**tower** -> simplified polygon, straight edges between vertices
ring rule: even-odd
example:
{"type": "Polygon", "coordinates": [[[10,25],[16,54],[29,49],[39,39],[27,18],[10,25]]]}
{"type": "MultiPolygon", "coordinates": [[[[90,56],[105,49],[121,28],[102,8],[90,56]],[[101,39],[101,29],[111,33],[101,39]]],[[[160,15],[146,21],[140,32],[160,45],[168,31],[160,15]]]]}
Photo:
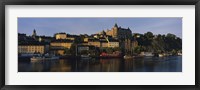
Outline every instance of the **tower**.
{"type": "Polygon", "coordinates": [[[114,27],[118,28],[118,26],[116,22],[114,26],[114,27]]]}
{"type": "Polygon", "coordinates": [[[113,36],[114,38],[118,38],[118,26],[116,22],[113,28],[112,27],[113,32],[113,36]]]}
{"type": "Polygon", "coordinates": [[[34,28],[33,32],[32,37],[35,38],[37,34],[36,35],[36,30],[34,28]]]}

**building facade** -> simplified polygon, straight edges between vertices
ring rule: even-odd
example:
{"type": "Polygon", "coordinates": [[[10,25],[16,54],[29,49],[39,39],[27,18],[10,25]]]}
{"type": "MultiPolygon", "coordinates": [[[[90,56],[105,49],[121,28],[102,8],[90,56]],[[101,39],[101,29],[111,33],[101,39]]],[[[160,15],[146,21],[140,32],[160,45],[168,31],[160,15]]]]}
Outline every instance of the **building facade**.
{"type": "Polygon", "coordinates": [[[71,40],[61,39],[57,39],[59,40],[51,41],[50,45],[50,49],[51,53],[58,55],[64,55],[65,54],[65,50],[68,49],[70,49],[73,43],[73,41],[71,40]]]}
{"type": "Polygon", "coordinates": [[[101,44],[99,40],[88,40],[88,45],[92,45],[96,47],[101,47],[101,44]]]}
{"type": "Polygon", "coordinates": [[[128,29],[119,27],[118,26],[116,23],[113,28],[110,29],[112,30],[107,30],[106,33],[106,35],[112,36],[114,38],[120,39],[131,38],[132,36],[132,30],[131,32],[130,28],[126,28],[128,29]]]}
{"type": "Polygon", "coordinates": [[[45,46],[43,45],[19,45],[18,48],[18,53],[23,54],[27,54],[27,53],[31,54],[36,53],[44,54],[45,52],[45,46]]]}
{"type": "Polygon", "coordinates": [[[115,47],[119,47],[119,41],[115,39],[107,39],[108,41],[108,47],[115,48],[115,47]]]}
{"type": "Polygon", "coordinates": [[[52,41],[50,44],[51,47],[59,47],[66,48],[70,49],[70,48],[73,43],[73,41],[71,40],[54,40],[56,41],[52,41]]]}
{"type": "Polygon", "coordinates": [[[65,33],[56,33],[55,36],[56,39],[66,39],[67,38],[67,34],[65,33]]]}
{"type": "Polygon", "coordinates": [[[38,41],[32,42],[34,41],[30,42],[26,41],[28,42],[20,43],[18,45],[18,53],[21,54],[35,54],[33,53],[43,54],[47,53],[49,50],[49,45],[43,42],[36,42],[38,41]]]}

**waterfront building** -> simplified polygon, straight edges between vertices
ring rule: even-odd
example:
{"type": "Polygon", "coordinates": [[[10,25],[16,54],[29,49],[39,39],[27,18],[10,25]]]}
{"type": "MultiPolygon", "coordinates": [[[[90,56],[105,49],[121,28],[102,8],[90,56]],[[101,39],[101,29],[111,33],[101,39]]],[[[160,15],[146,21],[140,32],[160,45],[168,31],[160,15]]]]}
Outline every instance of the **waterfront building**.
{"type": "Polygon", "coordinates": [[[51,41],[50,45],[51,51],[51,53],[60,55],[64,55],[65,54],[65,50],[68,49],[70,49],[73,43],[73,41],[71,40],[63,39],[59,39],[57,40],[51,41]]]}
{"type": "Polygon", "coordinates": [[[99,39],[88,39],[88,45],[92,45],[96,47],[100,47],[101,45],[99,39]]]}
{"type": "Polygon", "coordinates": [[[116,39],[110,38],[106,39],[108,40],[108,47],[113,47],[111,48],[118,47],[119,47],[119,41],[116,39]]]}
{"type": "Polygon", "coordinates": [[[105,48],[108,47],[108,41],[100,41],[101,45],[101,48],[105,48]]]}
{"type": "Polygon", "coordinates": [[[62,39],[64,40],[61,39],[59,40],[57,40],[51,41],[50,46],[53,47],[59,47],[68,48],[69,49],[73,43],[73,41],[72,40],[62,39]]]}
{"type": "Polygon", "coordinates": [[[49,45],[48,44],[43,42],[39,42],[35,41],[36,42],[29,42],[19,43],[18,46],[18,53],[21,54],[32,54],[36,53],[43,54],[47,53],[49,50],[49,45]]]}
{"type": "MultiPolygon", "coordinates": [[[[88,42],[85,42],[83,43],[88,43],[88,45],[91,45],[102,48],[111,47],[119,47],[119,42],[118,42],[115,40],[111,40],[111,38],[108,42],[108,39],[103,37],[98,38],[100,39],[92,38],[94,39],[88,39],[88,42]]],[[[87,44],[85,44],[85,45],[86,45],[87,44]]]]}

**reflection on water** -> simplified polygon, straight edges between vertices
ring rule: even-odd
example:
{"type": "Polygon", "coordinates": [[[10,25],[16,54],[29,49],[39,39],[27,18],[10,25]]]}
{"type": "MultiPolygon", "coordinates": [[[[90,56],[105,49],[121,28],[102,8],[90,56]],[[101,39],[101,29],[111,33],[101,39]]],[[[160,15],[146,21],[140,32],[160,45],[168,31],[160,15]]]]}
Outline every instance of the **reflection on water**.
{"type": "Polygon", "coordinates": [[[182,72],[182,56],[172,56],[168,57],[164,57],[160,58],[156,57],[149,57],[133,59],[126,60],[122,59],[101,59],[79,60],[69,60],[65,59],[55,60],[44,61],[30,62],[19,62],[18,69],[19,72],[182,72]]]}

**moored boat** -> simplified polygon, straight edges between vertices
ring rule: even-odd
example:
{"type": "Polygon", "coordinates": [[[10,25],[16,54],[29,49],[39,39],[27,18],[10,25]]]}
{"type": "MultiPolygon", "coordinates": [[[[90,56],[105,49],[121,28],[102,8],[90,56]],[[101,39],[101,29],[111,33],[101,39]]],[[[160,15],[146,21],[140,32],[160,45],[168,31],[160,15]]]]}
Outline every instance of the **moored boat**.
{"type": "Polygon", "coordinates": [[[126,55],[122,58],[127,59],[133,59],[134,57],[135,56],[126,55]]]}
{"type": "Polygon", "coordinates": [[[144,56],[147,57],[153,57],[154,56],[153,53],[149,52],[145,52],[144,56]]]}
{"type": "Polygon", "coordinates": [[[49,56],[51,55],[47,54],[43,56],[41,56],[37,55],[39,56],[34,56],[31,58],[29,59],[32,61],[46,60],[55,60],[59,59],[59,56],[54,56],[56,55],[49,56]]]}
{"type": "Polygon", "coordinates": [[[158,54],[159,57],[163,57],[165,55],[161,54],[158,54]]]}
{"type": "Polygon", "coordinates": [[[180,56],[182,56],[182,53],[176,53],[180,56]]]}
{"type": "Polygon", "coordinates": [[[81,59],[90,59],[93,58],[88,55],[81,55],[81,59]]]}

